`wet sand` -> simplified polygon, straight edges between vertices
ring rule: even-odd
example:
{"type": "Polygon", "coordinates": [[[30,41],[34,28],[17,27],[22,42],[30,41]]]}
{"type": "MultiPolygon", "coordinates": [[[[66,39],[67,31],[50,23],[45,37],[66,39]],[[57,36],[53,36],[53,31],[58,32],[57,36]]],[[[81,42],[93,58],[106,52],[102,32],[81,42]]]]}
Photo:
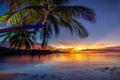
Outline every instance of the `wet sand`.
{"type": "Polygon", "coordinates": [[[69,70],[68,72],[64,72],[50,73],[33,75],[29,74],[11,74],[13,73],[9,74],[0,74],[0,80],[120,80],[120,67],[112,66],[113,67],[109,66],[104,67],[91,69],[76,70],[78,69],[74,70],[69,70]]]}
{"type": "Polygon", "coordinates": [[[0,73],[0,80],[8,80],[16,77],[17,76],[21,75],[20,74],[16,74],[4,73],[0,73]]]}

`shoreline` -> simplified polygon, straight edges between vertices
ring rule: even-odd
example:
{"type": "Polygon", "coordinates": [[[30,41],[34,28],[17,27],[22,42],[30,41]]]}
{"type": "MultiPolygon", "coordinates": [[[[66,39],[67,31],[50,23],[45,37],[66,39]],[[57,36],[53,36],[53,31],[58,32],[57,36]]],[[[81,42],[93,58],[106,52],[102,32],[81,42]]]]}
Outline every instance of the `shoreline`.
{"type": "Polygon", "coordinates": [[[72,71],[72,70],[68,72],[62,72],[52,73],[36,74],[38,75],[30,74],[23,74],[19,73],[21,74],[15,73],[0,73],[0,80],[120,80],[120,66],[115,66],[109,67],[111,66],[108,66],[104,67],[91,69],[75,70],[72,71]]]}
{"type": "Polygon", "coordinates": [[[10,56],[19,55],[17,56],[22,55],[43,55],[57,53],[65,53],[65,52],[57,50],[34,50],[36,49],[32,50],[22,50],[14,49],[10,48],[0,47],[0,56],[10,56]]]}
{"type": "Polygon", "coordinates": [[[0,80],[8,80],[12,78],[14,78],[19,75],[21,74],[9,73],[0,73],[0,80]]]}
{"type": "Polygon", "coordinates": [[[85,50],[76,51],[74,52],[66,51],[62,50],[64,51],[56,50],[40,50],[36,49],[30,50],[21,50],[10,48],[0,47],[0,57],[14,56],[18,55],[16,56],[27,55],[33,56],[38,55],[44,55],[51,54],[64,53],[66,54],[71,53],[120,53],[120,52],[110,51],[93,51],[95,50],[91,51],[87,50],[89,51],[85,50]]]}

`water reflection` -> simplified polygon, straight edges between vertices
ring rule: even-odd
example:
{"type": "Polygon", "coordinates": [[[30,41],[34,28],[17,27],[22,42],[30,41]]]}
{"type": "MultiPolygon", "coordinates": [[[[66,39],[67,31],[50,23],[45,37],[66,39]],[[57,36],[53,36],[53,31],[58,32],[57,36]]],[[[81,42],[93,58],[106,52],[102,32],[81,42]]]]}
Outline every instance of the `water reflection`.
{"type": "Polygon", "coordinates": [[[80,63],[85,62],[83,63],[87,62],[85,63],[89,62],[96,63],[106,63],[104,62],[108,63],[111,62],[115,63],[119,62],[120,58],[119,59],[120,55],[120,54],[108,53],[110,54],[106,53],[107,54],[99,53],[92,53],[94,54],[90,53],[81,54],[77,54],[71,53],[73,54],[56,54],[40,55],[30,56],[30,55],[14,56],[12,56],[4,58],[5,59],[1,61],[5,63],[7,62],[8,63],[12,63],[16,64],[14,63],[26,64],[33,63],[37,64],[38,63],[43,63],[44,65],[44,62],[60,62],[58,63],[63,62],[64,64],[64,62],[68,63],[66,62],[76,62],[80,63]]]}
{"type": "Polygon", "coordinates": [[[110,54],[106,53],[87,53],[83,54],[85,53],[77,54],[73,53],[71,54],[68,53],[64,54],[56,54],[40,55],[42,56],[38,55],[32,56],[28,55],[16,56],[11,56],[4,58],[0,59],[0,66],[1,64],[0,68],[3,72],[3,70],[9,71],[7,70],[14,71],[18,71],[18,72],[23,70],[23,71],[27,70],[25,71],[31,71],[31,70],[36,72],[39,71],[39,73],[42,69],[44,73],[45,71],[43,70],[47,70],[47,71],[55,69],[57,70],[64,69],[79,69],[87,67],[86,68],[102,65],[120,65],[119,60],[120,62],[120,54],[108,53],[110,54]],[[19,63],[19,67],[18,65],[19,63]]]}

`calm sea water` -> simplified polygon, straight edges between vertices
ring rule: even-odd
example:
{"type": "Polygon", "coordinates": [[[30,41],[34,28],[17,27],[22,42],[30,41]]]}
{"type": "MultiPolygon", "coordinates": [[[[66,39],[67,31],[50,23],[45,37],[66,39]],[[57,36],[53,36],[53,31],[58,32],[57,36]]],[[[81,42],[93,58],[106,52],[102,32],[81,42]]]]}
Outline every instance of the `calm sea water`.
{"type": "Polygon", "coordinates": [[[3,57],[0,58],[0,73],[25,73],[34,74],[43,73],[47,72],[47,73],[63,71],[75,70],[79,69],[94,68],[106,66],[120,66],[120,53],[81,53],[77,54],[79,53],[72,53],[68,54],[52,54],[37,56],[39,55],[33,56],[25,55],[21,56],[17,56],[3,57]]]}

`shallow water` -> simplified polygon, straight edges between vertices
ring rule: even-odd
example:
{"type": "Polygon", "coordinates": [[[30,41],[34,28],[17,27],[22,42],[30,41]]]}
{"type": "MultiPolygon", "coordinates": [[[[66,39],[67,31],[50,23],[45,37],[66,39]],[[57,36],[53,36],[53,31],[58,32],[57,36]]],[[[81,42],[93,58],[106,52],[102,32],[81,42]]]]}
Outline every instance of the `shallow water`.
{"type": "Polygon", "coordinates": [[[58,72],[62,71],[60,72],[66,71],[77,70],[77,69],[79,70],[91,68],[97,68],[103,66],[101,67],[108,66],[120,66],[120,62],[119,64],[120,58],[120,53],[76,53],[78,54],[72,53],[69,54],[67,53],[62,54],[64,53],[60,54],[56,54],[40,55],[42,56],[38,55],[34,56],[26,55],[18,56],[14,56],[4,57],[0,58],[0,73],[25,73],[30,74],[47,73],[58,72]]]}

